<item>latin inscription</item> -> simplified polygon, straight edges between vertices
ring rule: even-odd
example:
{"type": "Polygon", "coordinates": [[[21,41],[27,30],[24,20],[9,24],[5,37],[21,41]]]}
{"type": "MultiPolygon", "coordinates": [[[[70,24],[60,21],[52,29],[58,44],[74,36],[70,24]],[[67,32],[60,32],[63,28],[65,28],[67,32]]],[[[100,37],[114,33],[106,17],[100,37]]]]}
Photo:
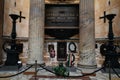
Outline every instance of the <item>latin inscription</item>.
{"type": "Polygon", "coordinates": [[[64,5],[66,4],[62,5],[63,4],[59,5],[55,5],[51,4],[53,5],[48,4],[50,5],[46,4],[45,9],[45,26],[70,26],[68,27],[73,26],[79,26],[79,5],[76,4],[72,5],[74,4],[68,5],[64,5]]]}

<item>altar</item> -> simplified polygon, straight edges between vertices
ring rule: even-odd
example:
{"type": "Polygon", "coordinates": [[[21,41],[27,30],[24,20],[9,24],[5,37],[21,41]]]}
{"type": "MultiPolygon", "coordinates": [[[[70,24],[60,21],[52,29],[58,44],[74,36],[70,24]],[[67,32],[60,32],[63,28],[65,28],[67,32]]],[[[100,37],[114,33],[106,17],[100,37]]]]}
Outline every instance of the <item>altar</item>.
{"type": "MultiPolygon", "coordinates": [[[[1,50],[1,54],[3,54],[1,59],[3,64],[1,66],[5,64],[9,68],[0,68],[0,76],[5,76],[8,74],[16,74],[20,72],[25,68],[27,68],[27,66],[34,65],[36,60],[38,65],[44,62],[45,66],[49,71],[43,69],[39,66],[37,67],[38,71],[37,72],[35,66],[29,70],[18,75],[14,77],[6,78],[9,80],[35,80],[72,80],[94,80],[98,79],[107,80],[109,79],[109,71],[107,68],[107,73],[105,73],[101,70],[95,73],[94,71],[99,69],[104,66],[109,67],[107,59],[112,59],[112,66],[116,67],[117,64],[119,68],[119,54],[115,56],[115,58],[111,55],[106,54],[102,55],[102,51],[107,53],[112,51],[112,53],[119,53],[119,46],[115,45],[120,45],[120,41],[119,34],[120,29],[118,28],[119,20],[119,6],[118,2],[115,2],[110,6],[110,2],[106,1],[90,0],[33,0],[29,0],[23,1],[25,0],[16,1],[16,0],[10,3],[6,0],[4,4],[5,8],[4,14],[1,16],[4,16],[4,22],[1,29],[3,33],[1,33],[2,39],[1,43],[6,43],[7,41],[10,46],[1,44],[2,45],[1,50]],[[117,15],[113,24],[114,26],[115,35],[110,33],[108,36],[110,40],[105,36],[108,32],[108,25],[98,18],[103,18],[106,22],[105,17],[110,18],[112,13],[113,17],[117,15]],[[65,69],[62,70],[65,72],[69,72],[69,76],[65,78],[65,75],[60,76],[61,70],[54,70],[53,68],[58,67],[59,63],[63,63],[65,69]],[[12,28],[12,20],[8,16],[9,14],[16,15],[20,17],[20,21],[15,19],[13,26],[16,28],[12,28]],[[19,61],[22,66],[21,68],[15,67],[10,67],[16,64],[18,65],[19,61]],[[112,48],[110,44],[101,47],[102,44],[107,42],[112,42],[112,48]],[[94,73],[94,74],[86,76],[81,76],[88,73],[94,73]],[[15,54],[19,52],[19,54],[13,57],[14,53],[15,54]],[[116,6],[117,8],[115,9],[111,6],[116,6]],[[118,47],[118,51],[116,48],[116,51],[114,47],[118,47]],[[23,44],[18,46],[17,43],[23,44]],[[24,18],[21,23],[21,18],[24,18]],[[100,15],[104,13],[104,16],[100,15]],[[10,71],[5,69],[9,69],[12,71],[10,71]],[[51,72],[57,72],[55,74],[51,72]],[[102,6],[100,5],[104,2],[102,6]],[[16,26],[14,25],[16,21],[16,26]],[[116,28],[116,24],[118,25],[116,28]],[[12,32],[11,34],[11,30],[13,30],[12,32]],[[104,12],[106,10],[106,13],[104,12]],[[13,33],[16,32],[16,34],[13,33]],[[113,62],[116,61],[116,63],[113,62]],[[14,62],[14,64],[11,63],[14,62]],[[23,7],[20,6],[25,6],[23,7]],[[11,43],[8,42],[13,42],[11,43]]],[[[113,70],[112,79],[115,79],[116,77],[113,70]]],[[[110,22],[112,26],[112,21],[110,22]]],[[[112,29],[109,30],[112,31],[112,29]]]]}

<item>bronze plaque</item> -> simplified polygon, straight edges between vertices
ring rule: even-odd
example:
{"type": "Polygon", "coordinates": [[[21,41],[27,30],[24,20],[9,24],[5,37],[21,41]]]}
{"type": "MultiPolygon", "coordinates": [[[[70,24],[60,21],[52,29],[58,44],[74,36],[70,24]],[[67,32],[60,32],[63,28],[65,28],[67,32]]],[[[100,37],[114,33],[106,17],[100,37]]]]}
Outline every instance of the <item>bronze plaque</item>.
{"type": "Polygon", "coordinates": [[[62,26],[70,26],[68,27],[73,26],[77,26],[78,28],[79,24],[79,4],[46,4],[45,7],[45,26],[48,26],[46,27],[51,26],[59,26],[57,27],[62,26]]]}

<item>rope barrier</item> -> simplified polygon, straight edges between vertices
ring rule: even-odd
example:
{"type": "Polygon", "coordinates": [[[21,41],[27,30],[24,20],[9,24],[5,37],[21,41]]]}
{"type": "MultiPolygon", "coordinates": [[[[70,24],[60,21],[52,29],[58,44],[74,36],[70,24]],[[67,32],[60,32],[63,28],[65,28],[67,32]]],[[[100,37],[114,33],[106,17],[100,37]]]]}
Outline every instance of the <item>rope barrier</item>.
{"type": "MultiPolygon", "coordinates": [[[[85,74],[78,76],[65,76],[68,77],[75,78],[79,77],[83,77],[86,76],[91,75],[103,69],[105,67],[103,67],[90,73],[85,74]]],[[[47,71],[52,73],[56,75],[56,73],[55,72],[48,69],[41,65],[39,66],[41,67],[47,71]]],[[[62,74],[61,76],[63,77],[62,74]]]]}
{"type": "MultiPolygon", "coordinates": [[[[106,67],[101,67],[101,68],[94,71],[93,72],[80,75],[76,76],[66,76],[60,75],[58,76],[65,77],[67,78],[67,77],[71,78],[75,78],[87,76],[91,75],[103,69],[104,68],[106,67]]],[[[7,78],[16,76],[20,74],[21,74],[29,69],[33,66],[34,66],[34,65],[30,65],[28,68],[22,71],[12,75],[4,76],[0,76],[0,78],[7,78]]],[[[57,75],[55,72],[56,71],[51,70],[47,68],[46,68],[44,63],[40,64],[38,64],[40,68],[41,67],[43,69],[44,69],[49,72],[54,74],[57,75]]],[[[39,68],[38,70],[36,70],[38,73],[39,68]]],[[[35,66],[36,66],[37,65],[35,65],[35,66]]]]}
{"type": "Polygon", "coordinates": [[[16,76],[23,73],[24,72],[31,68],[33,65],[30,65],[28,68],[23,71],[17,73],[12,75],[4,76],[0,76],[0,78],[7,78],[16,76]]]}

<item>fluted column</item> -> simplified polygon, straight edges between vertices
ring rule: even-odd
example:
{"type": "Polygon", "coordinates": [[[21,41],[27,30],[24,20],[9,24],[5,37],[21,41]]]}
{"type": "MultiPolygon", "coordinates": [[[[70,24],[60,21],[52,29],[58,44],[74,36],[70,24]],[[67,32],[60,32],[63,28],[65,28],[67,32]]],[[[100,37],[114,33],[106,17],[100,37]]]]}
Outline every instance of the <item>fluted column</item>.
{"type": "Polygon", "coordinates": [[[79,15],[81,16],[79,17],[80,19],[79,31],[80,30],[79,36],[80,40],[79,38],[80,42],[79,40],[80,44],[79,42],[80,50],[79,48],[80,52],[79,50],[80,54],[80,59],[79,64],[81,65],[85,65],[89,66],[96,65],[95,54],[95,35],[94,26],[95,28],[94,23],[94,0],[80,0],[80,10],[78,11],[80,11],[79,15]]]}
{"type": "Polygon", "coordinates": [[[28,63],[34,63],[36,59],[38,63],[42,63],[43,61],[43,54],[44,40],[44,0],[30,0],[30,13],[29,17],[30,15],[29,26],[29,55],[30,53],[28,63]]]}

